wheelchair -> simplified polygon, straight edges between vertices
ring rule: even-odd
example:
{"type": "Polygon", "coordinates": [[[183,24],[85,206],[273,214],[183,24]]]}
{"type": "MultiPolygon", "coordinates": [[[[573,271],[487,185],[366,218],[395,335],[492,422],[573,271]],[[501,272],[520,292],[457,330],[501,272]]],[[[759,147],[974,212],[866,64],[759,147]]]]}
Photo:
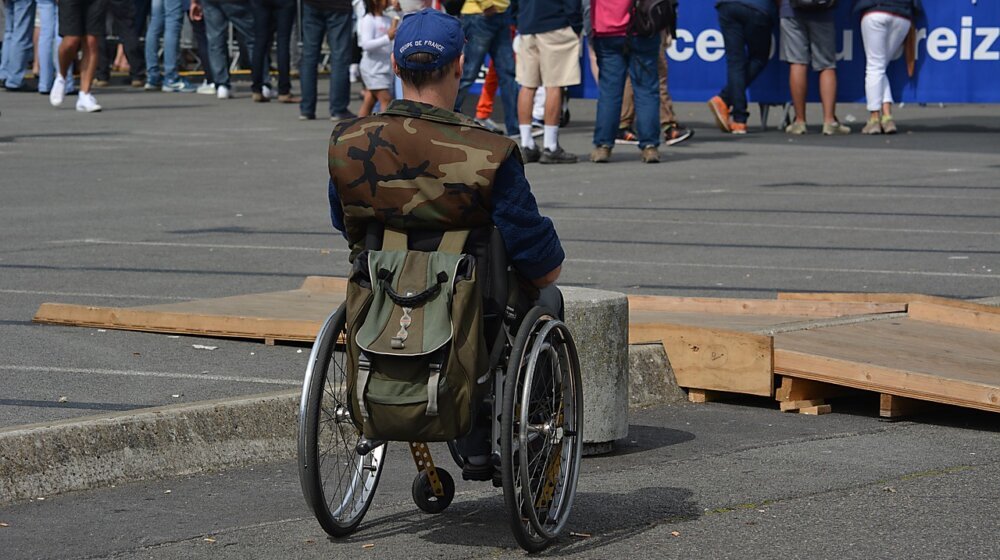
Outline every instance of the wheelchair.
{"type": "MultiPolygon", "coordinates": [[[[565,527],[574,502],[583,447],[583,398],[579,360],[571,333],[555,312],[537,305],[516,313],[506,301],[509,268],[498,233],[490,226],[484,256],[489,266],[484,293],[484,322],[492,377],[483,408],[488,411],[493,485],[502,488],[509,524],[519,545],[531,553],[543,550],[556,540],[565,527]]],[[[328,317],[311,349],[300,402],[298,434],[298,468],[304,497],[322,528],[334,538],[346,537],[357,529],[372,503],[385,464],[388,441],[370,441],[354,426],[348,404],[346,344],[346,303],[328,317]]],[[[450,505],[455,493],[455,481],[446,470],[436,465],[425,442],[407,442],[418,472],[412,484],[412,496],[419,509],[431,514],[441,513],[450,505]]],[[[450,454],[460,469],[467,465],[455,441],[448,442],[450,454]]]]}

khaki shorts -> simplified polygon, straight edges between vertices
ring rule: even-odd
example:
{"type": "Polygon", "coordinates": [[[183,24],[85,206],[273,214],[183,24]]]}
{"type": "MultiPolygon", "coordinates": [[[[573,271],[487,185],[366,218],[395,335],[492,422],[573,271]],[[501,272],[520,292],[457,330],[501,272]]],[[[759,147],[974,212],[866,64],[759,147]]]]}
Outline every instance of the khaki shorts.
{"type": "Polygon", "coordinates": [[[544,33],[522,35],[519,40],[516,63],[516,79],[522,86],[530,88],[547,87],[566,87],[581,84],[580,53],[580,41],[571,26],[544,33]]]}

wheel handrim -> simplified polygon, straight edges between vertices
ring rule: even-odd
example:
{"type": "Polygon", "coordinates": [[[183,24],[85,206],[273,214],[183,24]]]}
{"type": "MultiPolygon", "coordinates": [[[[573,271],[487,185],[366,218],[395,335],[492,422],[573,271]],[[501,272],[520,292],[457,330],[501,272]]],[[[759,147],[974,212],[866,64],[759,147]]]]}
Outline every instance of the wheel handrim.
{"type": "Polygon", "coordinates": [[[554,539],[562,530],[568,518],[575,492],[580,448],[578,440],[578,390],[573,362],[567,354],[565,328],[561,322],[550,320],[535,335],[529,361],[525,368],[524,382],[520,386],[522,403],[530,403],[519,411],[516,435],[519,452],[517,471],[520,479],[514,482],[519,494],[518,500],[522,513],[527,519],[527,528],[532,529],[542,539],[554,539]],[[552,373],[541,392],[534,388],[539,355],[548,357],[552,373]],[[535,409],[539,393],[548,400],[548,406],[540,410],[535,409]],[[552,334],[560,336],[560,353],[548,339],[552,334]],[[544,517],[540,519],[539,512],[544,512],[544,517]]]}

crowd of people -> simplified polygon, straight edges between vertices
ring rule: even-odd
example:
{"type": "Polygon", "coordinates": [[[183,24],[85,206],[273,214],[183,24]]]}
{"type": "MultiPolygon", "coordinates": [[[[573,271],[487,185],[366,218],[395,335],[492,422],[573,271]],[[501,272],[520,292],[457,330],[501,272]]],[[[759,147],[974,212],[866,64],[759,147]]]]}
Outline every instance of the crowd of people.
{"type": "MultiPolygon", "coordinates": [[[[252,76],[251,98],[256,102],[298,103],[300,120],[316,119],[318,69],[324,38],[329,46],[330,85],[329,112],[332,121],[356,117],[349,107],[351,66],[359,70],[365,93],[359,112],[363,117],[400,94],[390,58],[398,24],[405,15],[431,6],[459,17],[465,37],[464,64],[456,110],[461,110],[470,87],[477,81],[487,55],[491,63],[476,111],[476,120],[483,126],[519,139],[524,162],[575,163],[578,157],[563,150],[558,141],[566,88],[582,83],[581,59],[588,60],[599,90],[590,161],[607,162],[616,144],[637,144],[643,163],[658,162],[660,144],[672,145],[692,138],[693,131],[677,122],[668,88],[666,51],[672,39],[671,25],[651,25],[644,10],[650,0],[302,0],[300,96],[292,93],[290,44],[299,9],[295,0],[3,0],[5,17],[0,82],[7,91],[26,91],[25,73],[34,59],[38,93],[47,94],[52,105],[61,106],[66,95],[77,92],[76,111],[101,111],[91,88],[107,83],[112,65],[128,67],[132,86],[151,91],[206,94],[229,100],[233,95],[229,36],[230,24],[248,53],[252,76]],[[184,17],[190,21],[205,79],[199,86],[180,75],[180,38],[184,17]],[[121,45],[114,64],[104,43],[110,24],[121,45]],[[493,100],[498,93],[503,110],[503,127],[491,119],[493,100]],[[271,44],[276,43],[277,88],[271,82],[271,44]],[[587,36],[588,57],[582,57],[582,37],[587,36]]],[[[806,102],[809,69],[818,73],[824,135],[850,134],[852,130],[837,119],[836,29],[830,0],[715,0],[725,48],[727,71],[725,87],[707,103],[722,132],[747,134],[747,89],[769,62],[774,27],[780,31],[780,59],[787,62],[794,119],[784,131],[795,135],[807,133],[806,102]]],[[[866,97],[870,116],[862,134],[896,133],[886,68],[911,32],[921,0],[853,0],[860,22],[866,57],[866,97]]]]}

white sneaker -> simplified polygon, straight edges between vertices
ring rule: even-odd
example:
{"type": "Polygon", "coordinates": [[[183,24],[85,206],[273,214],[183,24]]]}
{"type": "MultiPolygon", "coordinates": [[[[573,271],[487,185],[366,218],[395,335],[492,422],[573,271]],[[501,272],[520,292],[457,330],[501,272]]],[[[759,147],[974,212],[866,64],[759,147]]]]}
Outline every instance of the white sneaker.
{"type": "Polygon", "coordinates": [[[85,112],[89,113],[102,111],[102,107],[97,102],[93,95],[89,93],[80,92],[76,106],[76,110],[79,112],[85,112]]]}
{"type": "Polygon", "coordinates": [[[207,81],[208,80],[203,80],[203,83],[197,88],[196,92],[199,94],[209,95],[213,95],[217,93],[216,88],[214,84],[207,81]]]}
{"type": "Polygon", "coordinates": [[[51,88],[49,94],[50,102],[52,106],[57,107],[63,103],[66,91],[66,82],[64,77],[60,75],[57,75],[51,88]]]}
{"type": "Polygon", "coordinates": [[[262,94],[265,98],[270,99],[274,99],[278,96],[277,92],[268,85],[262,85],[262,94]]]}
{"type": "Polygon", "coordinates": [[[216,94],[218,99],[228,99],[233,98],[229,87],[220,85],[216,89],[216,94]]]}

